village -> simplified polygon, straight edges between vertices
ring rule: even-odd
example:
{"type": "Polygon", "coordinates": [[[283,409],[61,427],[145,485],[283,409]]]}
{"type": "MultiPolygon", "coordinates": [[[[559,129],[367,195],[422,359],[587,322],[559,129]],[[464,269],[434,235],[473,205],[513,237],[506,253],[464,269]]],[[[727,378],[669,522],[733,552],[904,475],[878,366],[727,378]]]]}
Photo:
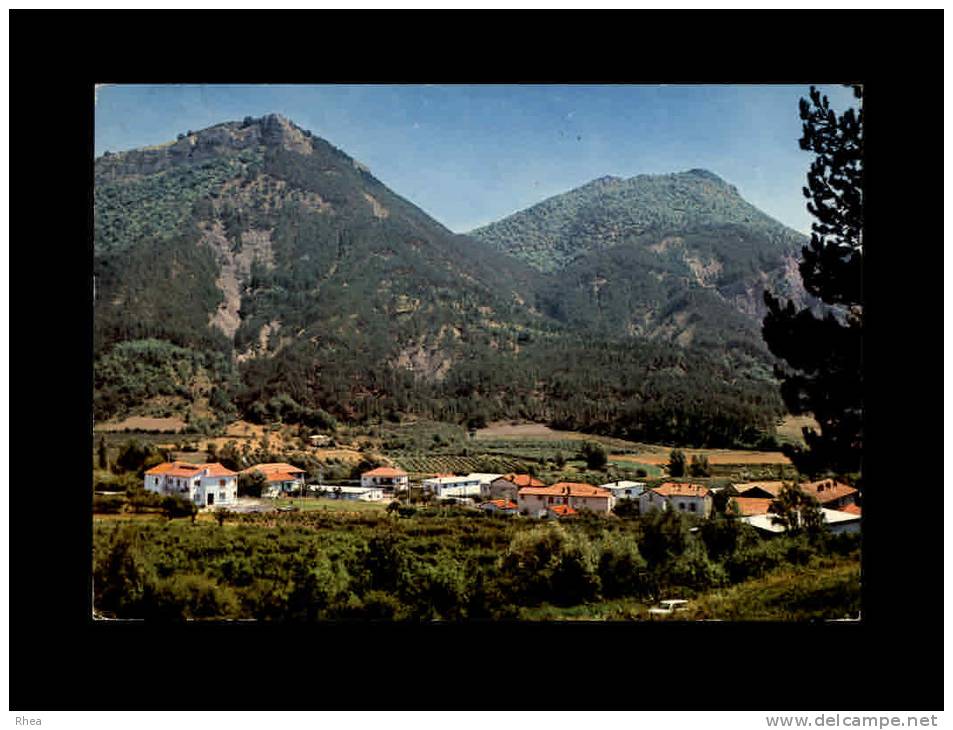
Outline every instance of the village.
{"type": "MultiPolygon", "coordinates": [[[[412,483],[406,470],[383,465],[361,473],[359,485],[329,485],[308,482],[306,470],[284,462],[256,464],[236,473],[219,463],[198,464],[181,461],[164,462],[144,472],[144,489],[156,494],[180,496],[204,510],[257,511],[264,509],[292,510],[297,508],[276,506],[284,499],[294,497],[399,504],[418,494],[421,501],[478,510],[495,515],[546,520],[573,519],[583,513],[613,517],[619,508],[637,514],[669,510],[704,519],[720,512],[731,514],[767,536],[783,533],[787,529],[774,518],[784,480],[739,482],[717,487],[683,481],[666,481],[654,487],[643,481],[620,480],[599,485],[562,481],[548,485],[530,474],[508,473],[437,474],[412,483]],[[238,483],[241,475],[253,476],[263,482],[262,501],[239,497],[238,483]]],[[[832,479],[798,483],[799,490],[818,504],[826,529],[833,533],[857,533],[861,528],[860,490],[832,479]]]]}

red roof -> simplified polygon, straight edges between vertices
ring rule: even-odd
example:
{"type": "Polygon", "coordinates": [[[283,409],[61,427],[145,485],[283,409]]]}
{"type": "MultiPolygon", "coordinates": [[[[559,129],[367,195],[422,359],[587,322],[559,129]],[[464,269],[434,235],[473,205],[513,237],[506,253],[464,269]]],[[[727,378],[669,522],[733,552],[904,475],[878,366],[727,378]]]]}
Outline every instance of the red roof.
{"type": "Polygon", "coordinates": [[[862,511],[861,507],[855,504],[849,504],[840,508],[839,511],[850,513],[850,514],[861,515],[862,511]]]}
{"type": "Polygon", "coordinates": [[[512,483],[518,487],[541,487],[545,486],[544,482],[528,474],[522,474],[510,473],[499,478],[512,483]]]}
{"type": "Polygon", "coordinates": [[[612,497],[611,492],[600,487],[584,483],[560,482],[547,487],[525,487],[519,490],[519,495],[560,496],[566,495],[578,497],[612,497]]]}
{"type": "Polygon", "coordinates": [[[275,482],[279,482],[296,481],[300,480],[300,476],[286,472],[276,472],[265,473],[266,481],[270,483],[275,482]]]}
{"type": "Polygon", "coordinates": [[[771,505],[775,500],[768,498],[731,497],[730,503],[736,505],[740,515],[745,516],[767,514],[771,505]]]}
{"type": "Polygon", "coordinates": [[[734,488],[742,495],[749,490],[758,489],[762,490],[775,496],[778,496],[784,483],[783,481],[759,481],[755,482],[738,483],[734,484],[734,488]]]}
{"type": "Polygon", "coordinates": [[[263,463],[252,466],[242,471],[242,473],[249,473],[258,471],[266,475],[276,472],[296,474],[306,474],[305,470],[287,463],[263,463]]]}
{"type": "Polygon", "coordinates": [[[556,514],[561,517],[566,516],[577,514],[576,510],[566,505],[556,505],[549,508],[549,512],[550,511],[556,514]]]}
{"type": "Polygon", "coordinates": [[[667,482],[651,490],[661,496],[702,497],[708,496],[710,490],[703,485],[684,483],[667,482]]]}
{"type": "Polygon", "coordinates": [[[407,476],[406,472],[400,469],[389,467],[379,467],[362,474],[362,477],[392,477],[407,476]]]}
{"type": "Polygon", "coordinates": [[[203,473],[208,476],[234,476],[237,474],[227,469],[219,463],[197,464],[189,462],[175,461],[160,464],[146,471],[145,474],[150,475],[163,475],[188,478],[197,476],[203,473]]]}
{"type": "Polygon", "coordinates": [[[837,482],[832,479],[827,479],[814,482],[802,483],[800,487],[802,491],[815,497],[822,504],[837,500],[852,495],[856,494],[858,490],[845,484],[837,482]]]}
{"type": "Polygon", "coordinates": [[[485,505],[495,505],[499,509],[503,509],[514,510],[518,509],[518,505],[514,502],[503,499],[495,499],[482,503],[485,505]]]}
{"type": "Polygon", "coordinates": [[[206,471],[207,475],[212,477],[217,476],[237,476],[237,473],[228,469],[218,462],[205,465],[207,467],[206,471]]]}

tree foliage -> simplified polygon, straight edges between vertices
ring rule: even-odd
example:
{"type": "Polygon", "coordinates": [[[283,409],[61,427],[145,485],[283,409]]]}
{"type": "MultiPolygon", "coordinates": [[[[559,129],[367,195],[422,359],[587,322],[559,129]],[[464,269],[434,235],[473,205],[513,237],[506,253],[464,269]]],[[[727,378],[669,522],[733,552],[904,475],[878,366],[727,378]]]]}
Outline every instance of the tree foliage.
{"type": "MultiPolygon", "coordinates": [[[[809,199],[808,209],[815,218],[810,244],[803,249],[800,271],[806,290],[829,306],[822,316],[807,308],[797,309],[793,302],[784,303],[769,292],[764,292],[768,310],[763,327],[764,338],[772,352],[785,362],[776,369],[785,403],[793,414],[812,413],[821,429],[804,428],[806,450],[787,446],[786,450],[799,470],[810,475],[824,472],[851,473],[860,471],[863,445],[863,378],[862,355],[863,310],[862,272],[863,262],[863,112],[850,109],[837,116],[828,99],[812,86],[809,100],[801,99],[800,114],[804,124],[800,147],[815,154],[803,195],[809,199]]],[[[862,87],[854,86],[856,99],[862,99],[862,87]]]]}

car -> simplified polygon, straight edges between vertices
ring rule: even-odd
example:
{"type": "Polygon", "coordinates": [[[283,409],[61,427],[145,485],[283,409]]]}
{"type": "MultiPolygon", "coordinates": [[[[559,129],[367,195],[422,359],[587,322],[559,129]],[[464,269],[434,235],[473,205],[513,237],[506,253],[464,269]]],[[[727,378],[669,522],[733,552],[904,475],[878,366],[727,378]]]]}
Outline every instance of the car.
{"type": "Polygon", "coordinates": [[[687,610],[688,601],[684,599],[667,599],[659,602],[659,606],[651,608],[648,613],[651,615],[670,615],[676,612],[687,610]]]}

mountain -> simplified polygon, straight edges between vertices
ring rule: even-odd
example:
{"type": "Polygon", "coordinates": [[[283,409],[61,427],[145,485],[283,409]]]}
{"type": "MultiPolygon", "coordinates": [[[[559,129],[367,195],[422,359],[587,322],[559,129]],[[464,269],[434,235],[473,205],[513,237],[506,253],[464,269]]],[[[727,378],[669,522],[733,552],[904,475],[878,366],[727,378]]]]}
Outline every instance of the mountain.
{"type": "Polygon", "coordinates": [[[640,306],[637,280],[652,283],[652,301],[683,308],[659,319],[678,317],[713,295],[706,287],[687,284],[674,252],[722,246],[722,242],[697,242],[686,229],[659,250],[670,266],[636,274],[640,253],[619,257],[625,246],[649,250],[628,232],[620,245],[608,245],[595,233],[578,243],[579,255],[562,255],[559,267],[541,271],[537,260],[507,246],[452,232],[381,183],[358,160],[274,113],[185,133],[163,145],[101,156],[94,163],[94,414],[99,420],[127,415],[182,415],[196,429],[212,430],[238,415],[258,422],[283,421],[318,426],[411,414],[475,424],[489,418],[532,418],[571,428],[692,443],[754,443],[771,432],[782,409],[768,361],[756,345],[731,349],[721,333],[707,345],[632,327],[612,329],[640,306]],[[688,300],[672,305],[666,287],[688,300]],[[607,291],[593,276],[614,282],[607,291]]]}
{"type": "Polygon", "coordinates": [[[697,169],[682,173],[628,178],[604,177],[471,232],[472,236],[522,260],[546,275],[541,292],[540,310],[566,323],[610,333],[638,335],[679,343],[721,346],[742,340],[763,351],[759,329],[765,312],[763,293],[766,287],[804,304],[806,298],[796,264],[807,238],[774,220],[743,199],[736,188],[709,171],[697,169]]]}

